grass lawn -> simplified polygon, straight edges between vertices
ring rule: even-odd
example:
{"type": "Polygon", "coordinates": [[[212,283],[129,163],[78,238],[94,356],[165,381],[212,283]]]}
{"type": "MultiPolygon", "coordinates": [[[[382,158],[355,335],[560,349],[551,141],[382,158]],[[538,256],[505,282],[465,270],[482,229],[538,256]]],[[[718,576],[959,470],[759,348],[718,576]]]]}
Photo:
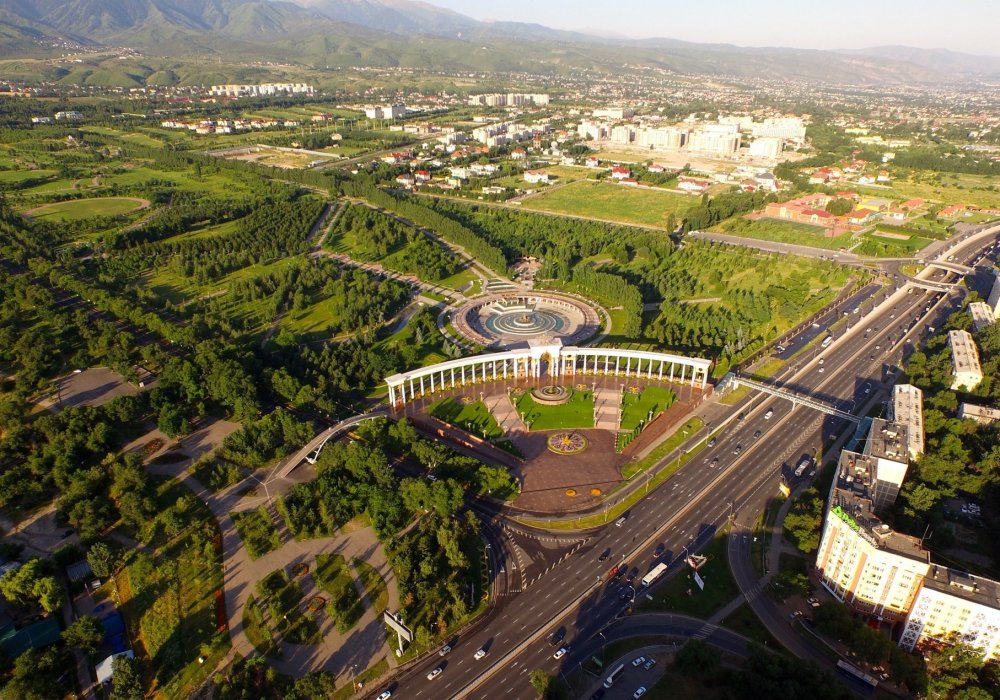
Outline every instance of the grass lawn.
{"type": "Polygon", "coordinates": [[[381,616],[388,606],[388,589],[386,583],[377,570],[369,564],[359,559],[355,558],[352,563],[359,576],[367,598],[372,605],[376,615],[381,616]]]}
{"type": "Polygon", "coordinates": [[[699,199],[667,192],[628,188],[603,182],[581,181],[553,190],[544,192],[523,201],[523,208],[556,213],[598,218],[613,221],[654,226],[664,226],[672,213],[679,219],[690,209],[699,203],[699,199]]]}
{"type": "Polygon", "coordinates": [[[10,170],[4,170],[0,171],[0,184],[9,185],[15,184],[30,180],[39,180],[55,176],[58,172],[54,170],[40,169],[29,170],[25,169],[14,169],[10,170]]]}
{"type": "Polygon", "coordinates": [[[281,652],[275,641],[272,631],[265,622],[263,610],[255,598],[251,594],[244,607],[242,619],[244,628],[248,639],[258,651],[271,658],[281,658],[281,652]]]}
{"type": "Polygon", "coordinates": [[[572,395],[565,404],[550,406],[537,403],[528,391],[517,399],[515,405],[518,412],[522,415],[530,430],[549,430],[567,428],[590,428],[594,426],[594,411],[595,403],[593,393],[589,391],[570,390],[572,395]]]}
{"type": "Polygon", "coordinates": [[[641,421],[651,421],[672,405],[677,396],[669,388],[656,386],[646,386],[638,395],[626,390],[623,400],[623,408],[621,426],[621,430],[631,430],[637,427],[641,421]]]}
{"type": "Polygon", "coordinates": [[[732,235],[790,244],[814,247],[832,250],[849,247],[853,241],[851,235],[845,234],[832,238],[824,235],[825,228],[781,220],[764,218],[757,220],[750,220],[741,216],[729,219],[711,228],[710,231],[732,235]]]}
{"type": "MultiPolygon", "coordinates": [[[[437,282],[440,286],[459,291],[468,284],[477,280],[479,276],[470,266],[453,275],[445,278],[437,282]]],[[[430,296],[426,291],[424,295],[430,296]]]]}
{"type": "MultiPolygon", "coordinates": [[[[389,670],[388,663],[384,657],[367,669],[357,675],[354,681],[363,683],[366,688],[370,682],[380,677],[389,670]]],[[[347,700],[355,695],[355,690],[351,684],[346,684],[335,691],[331,697],[331,700],[347,700]]]]}
{"type": "Polygon", "coordinates": [[[867,233],[862,236],[862,242],[853,252],[859,255],[879,257],[907,257],[911,256],[931,243],[933,239],[917,236],[910,236],[905,239],[881,235],[874,233],[867,233]]]}
{"type": "Polygon", "coordinates": [[[688,676],[669,667],[663,676],[648,691],[643,697],[652,700],[721,700],[730,696],[726,688],[713,686],[712,678],[688,676]]]}
{"type": "Polygon", "coordinates": [[[256,559],[278,548],[280,543],[276,527],[272,521],[265,507],[261,506],[258,510],[250,510],[238,513],[232,513],[231,516],[248,552],[252,559],[256,559]]]}
{"type": "Polygon", "coordinates": [[[330,598],[326,607],[327,612],[334,621],[338,630],[343,633],[352,628],[360,619],[364,611],[361,599],[354,584],[354,580],[345,558],[339,554],[321,554],[317,556],[313,575],[317,585],[329,594],[330,598]]]}
{"type": "Polygon", "coordinates": [[[87,132],[112,137],[117,140],[134,143],[143,146],[155,148],[160,148],[164,146],[163,141],[151,137],[142,133],[131,131],[128,132],[106,127],[94,126],[81,126],[80,131],[87,132]]]}
{"type": "Polygon", "coordinates": [[[447,422],[465,429],[474,434],[488,439],[501,437],[504,433],[482,400],[467,404],[456,398],[449,397],[434,403],[430,408],[429,413],[433,416],[447,422]]]}
{"type": "Polygon", "coordinates": [[[98,216],[114,216],[123,215],[139,209],[139,202],[132,199],[108,197],[73,200],[45,205],[30,215],[33,220],[47,220],[63,222],[72,221],[98,216]]]}
{"type": "Polygon", "coordinates": [[[214,518],[206,506],[177,480],[159,479],[155,497],[159,514],[150,525],[149,542],[150,552],[131,551],[128,563],[116,578],[120,607],[134,636],[136,654],[148,665],[154,690],[158,696],[174,698],[189,697],[213,671],[230,646],[222,592],[221,541],[214,518]],[[199,656],[205,656],[204,663],[199,663],[199,656]]]}
{"type": "Polygon", "coordinates": [[[283,640],[295,644],[317,644],[320,640],[319,628],[311,613],[302,611],[303,594],[300,584],[295,580],[290,580],[284,568],[272,572],[256,584],[257,591],[261,598],[261,605],[266,603],[272,623],[283,640]]]}
{"type": "Polygon", "coordinates": [[[708,546],[700,553],[709,559],[699,571],[706,588],[701,591],[693,579],[692,572],[686,567],[682,572],[655,589],[653,602],[643,597],[642,603],[638,605],[639,610],[674,611],[691,615],[696,617],[707,618],[739,594],[739,588],[733,579],[728,567],[725,531],[720,531],[708,546]]]}
{"type": "Polygon", "coordinates": [[[746,602],[722,620],[720,624],[734,632],[741,634],[759,643],[764,644],[774,651],[780,651],[784,649],[770,633],[746,602]]]}
{"type": "Polygon", "coordinates": [[[673,451],[690,437],[694,435],[704,427],[702,418],[696,417],[689,420],[683,425],[677,428],[672,435],[658,445],[645,457],[625,465],[622,476],[625,481],[630,480],[655,464],[673,451]]]}
{"type": "Polygon", "coordinates": [[[997,184],[996,180],[987,176],[959,173],[934,173],[927,171],[912,172],[909,177],[896,179],[893,183],[893,189],[903,198],[917,198],[949,204],[960,202],[969,205],[991,208],[1000,206],[1000,191],[993,191],[989,189],[997,184]]]}

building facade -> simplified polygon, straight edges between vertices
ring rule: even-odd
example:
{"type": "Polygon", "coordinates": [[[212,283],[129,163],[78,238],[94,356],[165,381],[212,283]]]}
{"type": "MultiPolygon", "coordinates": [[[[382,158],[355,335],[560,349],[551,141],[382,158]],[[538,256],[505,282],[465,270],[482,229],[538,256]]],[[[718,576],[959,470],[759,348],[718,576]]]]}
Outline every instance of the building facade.
{"type": "Polygon", "coordinates": [[[973,390],[983,379],[977,346],[971,334],[963,330],[953,330],[948,332],[948,344],[951,348],[953,368],[953,382],[950,389],[956,390],[964,387],[967,390],[973,390]]]}

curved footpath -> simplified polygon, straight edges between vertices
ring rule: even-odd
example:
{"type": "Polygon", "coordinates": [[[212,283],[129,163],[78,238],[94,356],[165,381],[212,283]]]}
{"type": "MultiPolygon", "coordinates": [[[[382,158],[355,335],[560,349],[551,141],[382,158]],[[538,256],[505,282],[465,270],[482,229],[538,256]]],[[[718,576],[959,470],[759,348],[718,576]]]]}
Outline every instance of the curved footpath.
{"type": "MultiPolygon", "coordinates": [[[[370,526],[332,537],[296,541],[292,539],[274,509],[271,499],[291,486],[293,482],[281,477],[260,479],[257,473],[217,493],[212,493],[187,471],[196,460],[207,456],[203,453],[172,464],[146,464],[150,473],[175,478],[185,485],[209,507],[218,523],[222,538],[223,576],[227,621],[232,648],[218,668],[224,667],[238,654],[245,657],[256,652],[243,627],[244,607],[257,582],[276,569],[289,569],[299,563],[309,564],[310,572],[299,580],[304,592],[303,603],[318,592],[312,574],[318,554],[341,554],[347,561],[365,609],[362,619],[346,634],[339,633],[328,616],[323,615],[320,625],[321,643],[316,645],[279,644],[282,659],[267,659],[277,671],[298,677],[312,671],[327,671],[338,676],[355,668],[359,673],[383,656],[395,667],[395,656],[387,641],[385,627],[364,594],[356,571],[351,562],[356,558],[374,567],[386,583],[390,609],[398,607],[399,595],[397,583],[381,545],[370,526]],[[281,546],[256,560],[251,559],[236,529],[231,513],[255,509],[265,506],[279,533],[281,546]],[[251,484],[266,493],[245,498],[240,495],[251,484]]],[[[174,449],[185,450],[183,440],[174,449]]]]}

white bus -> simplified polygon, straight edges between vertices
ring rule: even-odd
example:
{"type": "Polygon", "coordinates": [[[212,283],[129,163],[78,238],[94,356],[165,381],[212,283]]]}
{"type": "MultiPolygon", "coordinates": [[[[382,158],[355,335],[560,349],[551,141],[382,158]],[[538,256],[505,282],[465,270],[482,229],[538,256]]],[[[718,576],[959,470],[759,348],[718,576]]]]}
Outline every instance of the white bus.
{"type": "Polygon", "coordinates": [[[613,670],[606,679],[603,685],[605,689],[606,688],[611,688],[614,683],[621,675],[625,670],[625,665],[626,664],[622,663],[613,670]]]}
{"type": "Polygon", "coordinates": [[[663,573],[667,570],[668,566],[667,564],[661,562],[652,569],[642,578],[640,583],[642,587],[647,587],[663,573]]]}

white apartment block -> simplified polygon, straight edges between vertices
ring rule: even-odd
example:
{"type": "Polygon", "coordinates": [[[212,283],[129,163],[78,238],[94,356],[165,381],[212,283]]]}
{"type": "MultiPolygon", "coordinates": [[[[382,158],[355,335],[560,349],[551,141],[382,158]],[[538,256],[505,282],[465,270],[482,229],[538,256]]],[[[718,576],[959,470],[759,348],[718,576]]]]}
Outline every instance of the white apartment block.
{"type": "Polygon", "coordinates": [[[987,302],[991,309],[995,317],[1000,311],[1000,276],[995,278],[995,279],[988,297],[987,302]]]}
{"type": "Polygon", "coordinates": [[[905,425],[907,429],[907,442],[909,457],[915,459],[924,452],[924,436],[922,391],[917,387],[909,384],[895,385],[892,392],[891,419],[895,422],[905,425]]]}
{"type": "Polygon", "coordinates": [[[610,138],[610,128],[608,124],[594,122],[587,120],[583,120],[577,128],[577,133],[579,137],[584,139],[589,138],[595,140],[605,140],[610,138]]]}
{"type": "Polygon", "coordinates": [[[209,94],[215,96],[237,97],[254,96],[270,96],[282,94],[297,94],[314,95],[314,86],[300,83],[266,83],[254,85],[247,84],[243,85],[236,84],[214,85],[210,87],[209,94]]]}
{"type": "Polygon", "coordinates": [[[981,382],[983,378],[977,346],[971,334],[963,330],[951,330],[948,335],[948,343],[951,348],[953,367],[953,382],[950,389],[956,390],[962,387],[971,391],[981,382]]]}
{"type": "Polygon", "coordinates": [[[756,139],[749,145],[749,156],[771,160],[777,160],[783,151],[783,141],[777,138],[765,137],[756,139]]]}
{"type": "Polygon", "coordinates": [[[993,309],[987,302],[973,302],[967,307],[972,319],[974,329],[977,333],[984,328],[995,323],[995,317],[993,309]]]}
{"type": "Polygon", "coordinates": [[[980,650],[987,661],[1000,658],[1000,587],[997,582],[945,567],[933,565],[923,581],[923,585],[910,610],[900,640],[900,647],[910,651],[925,641],[944,643],[956,639],[980,650]]]}
{"type": "Polygon", "coordinates": [[[685,143],[687,135],[687,130],[674,127],[664,128],[639,128],[636,134],[636,141],[639,146],[656,150],[679,150],[685,143]]]}
{"type": "Polygon", "coordinates": [[[1000,409],[964,402],[959,404],[958,419],[969,419],[981,424],[986,425],[996,422],[1000,419],[1000,409]]]}
{"type": "Polygon", "coordinates": [[[831,488],[816,564],[822,585],[835,597],[862,613],[893,621],[903,620],[910,608],[930,565],[927,553],[921,548],[919,539],[894,532],[875,515],[873,497],[878,477],[876,459],[844,450],[841,454],[837,476],[831,488]]]}
{"type": "Polygon", "coordinates": [[[375,106],[371,106],[364,109],[365,114],[368,119],[395,119],[405,117],[407,113],[407,109],[405,104],[391,104],[393,105],[375,106]]]}
{"type": "Polygon", "coordinates": [[[636,132],[632,126],[626,125],[620,125],[612,128],[610,134],[610,139],[613,144],[630,144],[634,140],[636,132]]]}
{"type": "Polygon", "coordinates": [[[806,128],[801,117],[779,117],[777,118],[768,118],[759,123],[753,123],[750,128],[752,136],[756,138],[765,137],[800,141],[804,140],[806,133],[806,128]]]}
{"type": "Polygon", "coordinates": [[[734,154],[740,148],[741,138],[738,125],[716,124],[705,124],[693,130],[688,137],[687,142],[688,150],[709,155],[725,156],[734,154]]]}
{"type": "Polygon", "coordinates": [[[550,98],[548,94],[508,93],[491,93],[487,94],[470,95],[467,103],[471,106],[486,106],[491,107],[514,106],[544,106],[549,104],[550,98]]]}

